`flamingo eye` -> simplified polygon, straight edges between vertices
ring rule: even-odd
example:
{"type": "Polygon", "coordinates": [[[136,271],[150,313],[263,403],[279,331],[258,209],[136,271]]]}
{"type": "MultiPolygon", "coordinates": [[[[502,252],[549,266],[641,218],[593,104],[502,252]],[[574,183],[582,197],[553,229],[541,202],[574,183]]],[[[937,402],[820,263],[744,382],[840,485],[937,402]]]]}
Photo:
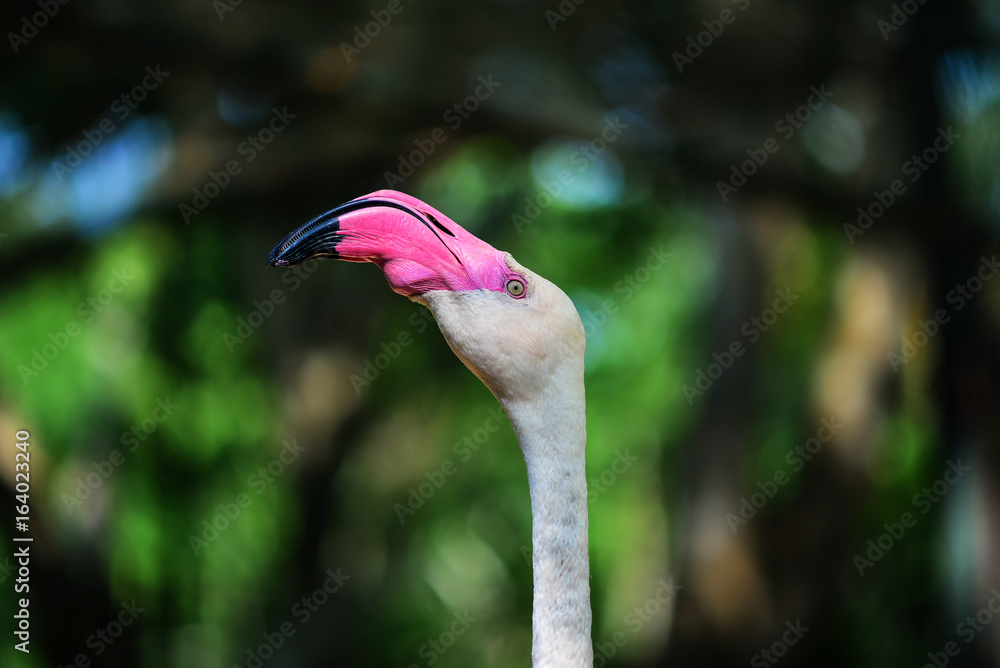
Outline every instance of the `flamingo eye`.
{"type": "Polygon", "coordinates": [[[511,278],[506,285],[506,290],[512,297],[519,298],[523,297],[526,291],[526,287],[523,281],[517,278],[511,278]]]}

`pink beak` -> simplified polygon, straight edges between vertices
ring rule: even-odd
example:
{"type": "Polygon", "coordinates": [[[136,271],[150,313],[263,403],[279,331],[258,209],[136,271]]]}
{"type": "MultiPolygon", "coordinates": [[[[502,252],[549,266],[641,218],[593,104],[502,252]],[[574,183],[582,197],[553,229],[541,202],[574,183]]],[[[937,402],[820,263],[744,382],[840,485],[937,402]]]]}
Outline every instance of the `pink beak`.
{"type": "Polygon", "coordinates": [[[511,271],[507,266],[504,254],[471,234],[445,215],[414,197],[392,190],[380,190],[350,201],[310,221],[282,239],[269,256],[268,265],[279,267],[291,266],[315,257],[327,257],[354,262],[372,262],[381,268],[394,292],[410,297],[433,290],[461,291],[482,289],[501,292],[511,271]]]}

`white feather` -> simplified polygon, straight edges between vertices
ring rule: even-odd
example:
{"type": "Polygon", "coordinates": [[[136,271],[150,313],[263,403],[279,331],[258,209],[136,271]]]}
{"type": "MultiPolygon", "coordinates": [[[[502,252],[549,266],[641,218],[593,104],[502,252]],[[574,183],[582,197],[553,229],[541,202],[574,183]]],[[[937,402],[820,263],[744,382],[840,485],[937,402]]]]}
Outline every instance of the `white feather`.
{"type": "Polygon", "coordinates": [[[593,666],[589,572],[587,494],[585,471],[584,327],[572,302],[557,286],[516,263],[510,255],[505,256],[509,267],[527,278],[527,293],[522,300],[495,291],[431,291],[413,298],[431,310],[452,350],[491,390],[507,412],[525,458],[531,498],[534,591],[532,661],[534,668],[580,668],[593,666]]]}

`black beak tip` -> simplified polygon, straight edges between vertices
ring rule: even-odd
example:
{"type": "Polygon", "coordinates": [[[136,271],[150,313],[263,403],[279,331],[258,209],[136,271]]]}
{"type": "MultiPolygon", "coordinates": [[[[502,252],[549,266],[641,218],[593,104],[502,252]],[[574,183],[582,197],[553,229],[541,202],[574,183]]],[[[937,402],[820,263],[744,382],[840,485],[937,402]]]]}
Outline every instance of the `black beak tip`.
{"type": "Polygon", "coordinates": [[[306,223],[282,238],[269,254],[267,266],[282,267],[294,266],[314,257],[338,257],[335,246],[342,238],[339,228],[338,214],[345,205],[326,213],[306,223]]]}
{"type": "Polygon", "coordinates": [[[274,248],[269,255],[266,266],[271,267],[269,266],[279,267],[284,265],[287,262],[279,258],[279,251],[280,245],[274,248]]]}

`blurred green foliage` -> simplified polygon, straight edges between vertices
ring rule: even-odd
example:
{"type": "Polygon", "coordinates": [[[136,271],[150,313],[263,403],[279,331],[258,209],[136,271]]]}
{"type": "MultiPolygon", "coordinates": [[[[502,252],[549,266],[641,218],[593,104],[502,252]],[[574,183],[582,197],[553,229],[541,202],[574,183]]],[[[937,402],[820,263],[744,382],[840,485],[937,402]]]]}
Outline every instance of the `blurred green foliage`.
{"type": "MultiPolygon", "coordinates": [[[[744,665],[796,618],[814,628],[782,665],[921,665],[997,587],[995,416],[1000,283],[992,284],[896,373],[888,360],[995,246],[998,191],[996,23],[973,41],[968,30],[996,7],[921,8],[909,38],[880,39],[873,17],[889,11],[878,2],[821,2],[810,8],[756,1],[685,73],[675,73],[671,54],[718,9],[695,3],[584,5],[552,31],[540,6],[501,2],[463,9],[415,3],[354,60],[344,60],[338,43],[377,5],[330,8],[244,4],[217,24],[211,6],[66,8],[18,59],[0,89],[0,188],[4,223],[0,261],[11,272],[0,291],[0,442],[22,427],[32,434],[32,654],[0,644],[0,665],[29,668],[68,664],[81,652],[97,665],[162,667],[265,666],[527,666],[531,642],[530,512],[523,458],[489,391],[455,359],[426,310],[391,293],[376,268],[327,262],[283,272],[263,265],[272,244],[311,215],[377,188],[480,74],[495,67],[504,84],[400,186],[564,288],[587,324],[588,479],[595,644],[626,637],[608,665],[744,665]],[[152,128],[134,151],[156,168],[148,174],[107,147],[66,183],[52,181],[50,166],[136,74],[132,63],[161,61],[175,73],[141,110],[152,128]],[[858,132],[811,144],[796,135],[729,202],[719,202],[716,185],[819,80],[832,81],[839,117],[858,132]],[[858,241],[842,228],[900,173],[899,164],[949,122],[961,128],[961,141],[858,241]],[[286,101],[299,117],[190,222],[177,213],[272,109],[286,101]],[[862,573],[854,561],[960,456],[976,468],[862,573]],[[845,425],[814,459],[796,469],[788,457],[817,434],[825,419],[845,425]],[[834,172],[826,154],[860,133],[864,158],[851,172],[834,172]],[[743,525],[726,520],[780,471],[788,478],[743,525]],[[133,599],[144,611],[111,646],[93,640],[133,599]],[[572,160],[619,114],[630,126],[583,164],[572,160]],[[797,299],[765,329],[747,330],[783,290],[797,299]],[[705,389],[697,380],[737,342],[746,348],[705,389]],[[134,200],[105,216],[107,202],[130,177],[141,183],[134,200]],[[363,375],[403,334],[409,337],[373,380],[363,375]],[[683,587],[666,605],[652,597],[665,580],[683,587]],[[12,130],[17,118],[29,149],[19,163],[12,130]],[[273,653],[259,648],[285,626],[292,629],[273,653]],[[334,594],[322,589],[338,572],[348,577],[334,594]],[[470,619],[460,635],[448,637],[455,619],[470,619]]],[[[995,665],[998,629],[990,626],[954,665],[995,665]]],[[[0,610],[15,609],[8,575],[0,580],[0,610]]],[[[14,2],[5,25],[16,25],[35,5],[14,2]]]]}

